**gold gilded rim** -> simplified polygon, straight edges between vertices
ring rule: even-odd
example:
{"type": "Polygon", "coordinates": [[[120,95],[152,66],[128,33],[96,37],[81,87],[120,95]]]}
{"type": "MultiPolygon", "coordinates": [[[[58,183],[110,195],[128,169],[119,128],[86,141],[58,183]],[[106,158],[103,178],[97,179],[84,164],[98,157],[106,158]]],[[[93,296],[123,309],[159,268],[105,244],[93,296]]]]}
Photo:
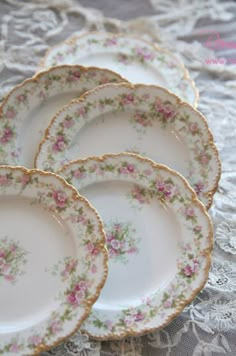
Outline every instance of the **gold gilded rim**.
{"type": "Polygon", "coordinates": [[[114,33],[108,32],[90,31],[92,32],[87,32],[80,35],[75,35],[49,48],[46,52],[44,58],[39,61],[38,71],[41,68],[47,67],[46,61],[50,54],[52,52],[56,49],[61,47],[63,45],[68,45],[76,43],[79,40],[85,37],[92,35],[106,35],[108,39],[112,37],[121,38],[126,38],[135,39],[145,43],[150,46],[156,51],[163,53],[174,59],[175,63],[177,63],[180,69],[183,73],[183,78],[190,83],[194,93],[194,100],[192,104],[196,109],[198,104],[199,98],[199,92],[194,81],[190,77],[188,69],[185,66],[183,62],[169,51],[167,49],[161,48],[155,43],[152,42],[134,35],[127,35],[121,32],[113,34],[114,33]]]}
{"type": "Polygon", "coordinates": [[[218,187],[219,180],[221,175],[221,163],[218,151],[213,139],[213,135],[203,114],[196,109],[190,104],[183,101],[178,96],[167,89],[156,85],[138,84],[133,84],[125,82],[123,83],[109,83],[95,87],[95,88],[88,91],[81,95],[79,98],[71,100],[69,103],[62,107],[52,119],[51,122],[45,132],[45,136],[40,143],[37,150],[34,161],[34,166],[37,167],[37,160],[40,153],[43,145],[47,140],[50,136],[50,131],[53,125],[57,118],[62,112],[66,111],[71,105],[75,103],[79,103],[84,101],[91,95],[98,92],[102,89],[107,87],[112,88],[121,87],[128,88],[134,90],[137,88],[150,88],[159,89],[168,94],[174,97],[177,103],[181,107],[188,107],[192,112],[197,114],[204,124],[206,131],[208,134],[208,143],[211,147],[216,161],[217,169],[217,173],[212,188],[204,193],[204,195],[207,199],[206,209],[209,209],[212,205],[214,193],[217,191],[218,187]]]}
{"type": "Polygon", "coordinates": [[[198,207],[201,211],[203,218],[205,215],[208,225],[209,232],[206,237],[208,242],[209,247],[205,248],[200,255],[205,256],[206,260],[206,265],[203,271],[203,280],[199,287],[195,289],[188,299],[182,302],[173,314],[171,314],[159,327],[146,328],[138,332],[133,329],[130,329],[121,333],[117,334],[114,332],[107,333],[102,336],[97,336],[88,332],[86,329],[81,328],[81,331],[86,333],[88,336],[97,340],[116,340],[131,336],[140,336],[150,332],[158,330],[164,327],[170,323],[176,316],[180,314],[184,307],[192,301],[203,288],[207,281],[210,268],[211,264],[211,254],[213,247],[213,225],[209,215],[203,203],[198,199],[196,194],[188,182],[182,175],[170,168],[165,165],[156,163],[152,160],[133,153],[124,153],[113,154],[107,154],[98,157],[96,156],[86,158],[72,161],[61,168],[57,172],[59,174],[65,170],[72,165],[76,163],[84,164],[91,161],[103,162],[110,158],[124,157],[131,157],[135,158],[142,163],[149,163],[151,167],[155,170],[161,170],[170,173],[175,176],[181,179],[183,183],[185,188],[191,192],[191,201],[193,205],[198,207]]]}
{"type": "Polygon", "coordinates": [[[0,170],[3,168],[12,171],[20,171],[27,175],[32,176],[30,175],[38,174],[41,176],[49,176],[54,178],[58,181],[60,181],[65,188],[71,190],[73,193],[73,201],[78,201],[83,202],[88,209],[94,213],[94,217],[97,221],[98,225],[98,229],[101,237],[98,243],[100,250],[103,255],[103,277],[101,281],[95,289],[95,294],[91,297],[89,299],[85,299],[84,314],[78,321],[74,329],[64,336],[59,338],[51,344],[42,344],[35,348],[35,349],[31,355],[37,355],[42,352],[50,349],[58,345],[63,342],[75,333],[79,329],[81,325],[90,313],[93,305],[97,300],[106,281],[108,273],[108,252],[106,246],[106,237],[102,221],[98,212],[90,203],[86,198],[79,194],[75,187],[67,182],[64,178],[55,173],[51,172],[46,172],[39,169],[28,169],[24,167],[20,166],[16,166],[0,165],[0,170]]]}
{"type": "Polygon", "coordinates": [[[13,87],[10,91],[5,97],[3,101],[0,106],[0,119],[3,114],[3,112],[4,108],[11,96],[13,94],[19,89],[30,83],[36,84],[41,78],[51,73],[52,72],[63,69],[78,69],[83,73],[89,72],[92,71],[96,71],[113,74],[122,82],[129,82],[119,74],[114,71],[108,69],[96,67],[96,66],[87,67],[80,65],[74,64],[76,65],[65,64],[61,64],[63,65],[54,66],[39,72],[38,72],[31,77],[30,77],[26,79],[22,82],[13,87]]]}

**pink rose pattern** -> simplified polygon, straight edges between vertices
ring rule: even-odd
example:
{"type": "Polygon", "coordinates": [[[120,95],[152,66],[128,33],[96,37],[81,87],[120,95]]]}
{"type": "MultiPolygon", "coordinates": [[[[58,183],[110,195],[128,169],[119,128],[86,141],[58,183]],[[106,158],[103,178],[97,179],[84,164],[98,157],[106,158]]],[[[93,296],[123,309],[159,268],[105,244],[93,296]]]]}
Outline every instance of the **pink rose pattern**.
{"type": "Polygon", "coordinates": [[[150,203],[150,201],[152,197],[151,191],[145,188],[138,185],[134,185],[131,191],[130,192],[129,197],[131,200],[132,201],[136,201],[140,204],[146,204],[150,203]]]}
{"type": "Polygon", "coordinates": [[[56,204],[56,205],[59,209],[63,209],[67,207],[68,199],[66,193],[63,191],[58,190],[54,190],[52,193],[52,197],[54,200],[56,204]]]}
{"type": "MultiPolygon", "coordinates": [[[[129,197],[131,201],[135,201],[139,203],[141,205],[145,204],[149,204],[152,198],[154,197],[158,197],[161,202],[171,203],[178,199],[179,192],[176,189],[174,183],[170,178],[166,179],[159,178],[150,182],[150,188],[142,187],[138,185],[134,185],[130,192],[129,197]]],[[[146,171],[145,174],[147,173],[146,171]]]]}
{"type": "Polygon", "coordinates": [[[164,101],[164,102],[159,99],[157,99],[155,103],[151,105],[151,110],[147,112],[143,112],[137,111],[134,114],[130,119],[130,122],[134,124],[134,126],[138,132],[143,132],[141,133],[145,134],[145,128],[150,127],[154,126],[153,125],[157,120],[158,119],[161,123],[163,128],[167,126],[167,124],[174,122],[175,119],[177,115],[174,107],[170,102],[166,101],[164,101]]]}
{"type": "Polygon", "coordinates": [[[75,278],[72,278],[71,282],[69,287],[65,293],[66,297],[66,304],[73,308],[77,307],[82,303],[83,303],[86,298],[88,297],[88,293],[87,290],[89,286],[89,282],[85,279],[79,280],[75,278]]]}
{"type": "MultiPolygon", "coordinates": [[[[40,84],[37,80],[36,85],[28,84],[32,86],[28,91],[27,86],[17,89],[17,95],[12,94],[3,105],[2,116],[0,121],[0,161],[2,161],[1,156],[6,157],[10,155],[11,159],[16,158],[15,162],[17,165],[17,157],[14,153],[21,148],[16,146],[16,140],[19,130],[20,129],[16,126],[21,124],[21,120],[19,118],[24,107],[28,110],[33,96],[35,96],[43,102],[49,97],[49,90],[55,86],[62,86],[64,91],[66,88],[70,89],[80,83],[81,86],[90,89],[91,84],[97,86],[111,81],[116,83],[120,81],[120,79],[109,75],[105,76],[95,71],[82,72],[78,69],[63,69],[61,73],[57,71],[46,74],[40,80],[40,84]]],[[[59,136],[57,141],[53,147],[53,152],[59,152],[63,150],[66,143],[64,136],[59,136]]],[[[68,119],[64,121],[65,128],[69,128],[73,126],[73,120],[68,119]]],[[[84,91],[82,88],[81,93],[84,91]]]]}
{"type": "MultiPolygon", "coordinates": [[[[134,185],[128,196],[131,201],[136,201],[142,207],[143,204],[149,204],[152,198],[158,197],[161,202],[169,204],[175,203],[183,207],[179,211],[183,219],[184,223],[193,234],[194,238],[191,244],[189,243],[180,245],[181,257],[177,262],[177,277],[174,282],[166,290],[159,305],[149,300],[145,301],[142,307],[128,309],[116,314],[113,320],[106,318],[106,315],[102,315],[93,313],[86,321],[91,324],[96,328],[111,331],[126,330],[135,326],[139,323],[144,324],[149,321],[160,312],[164,319],[167,309],[175,308],[185,300],[185,294],[192,290],[192,282],[198,277],[201,272],[201,241],[203,237],[202,227],[199,223],[199,219],[197,210],[192,204],[191,198],[181,193],[177,183],[170,178],[172,177],[165,178],[160,174],[153,175],[153,171],[146,166],[138,165],[131,159],[126,159],[118,158],[115,164],[109,161],[94,163],[94,161],[79,165],[67,172],[67,178],[71,183],[78,176],[83,187],[85,179],[85,186],[88,175],[91,179],[98,176],[105,176],[112,173],[114,177],[120,177],[129,176],[138,181],[141,180],[144,185],[134,185]]],[[[132,237],[132,226],[127,223],[122,223],[118,221],[112,221],[104,226],[105,228],[110,259],[118,259],[123,253],[126,258],[137,251],[137,242],[133,242],[128,245],[123,244],[123,240],[131,241],[132,237]]],[[[96,253],[96,248],[93,244],[88,242],[87,247],[90,253],[96,253]]],[[[76,300],[72,294],[71,302],[76,300]]]]}
{"type": "MultiPolygon", "coordinates": [[[[190,243],[188,243],[181,247],[183,248],[182,249],[183,255],[182,259],[178,261],[179,275],[180,275],[186,279],[189,284],[192,280],[194,280],[199,271],[199,257],[194,255],[192,251],[192,248],[190,243]]],[[[201,232],[201,226],[196,226],[195,229],[197,228],[198,229],[197,234],[199,234],[200,238],[202,237],[201,232]]]]}
{"type": "MultiPolygon", "coordinates": [[[[83,207],[77,206],[66,190],[56,189],[51,183],[40,181],[39,177],[21,171],[14,174],[11,172],[0,174],[0,193],[13,186],[20,192],[24,189],[32,184],[37,187],[38,197],[31,204],[45,203],[45,207],[49,205],[49,210],[63,211],[65,219],[73,223],[81,224],[86,234],[83,242],[86,247],[84,250],[84,257],[87,262],[87,272],[83,275],[78,276],[77,260],[69,257],[52,270],[52,274],[59,273],[61,280],[67,282],[65,293],[62,297],[63,301],[66,306],[64,313],[59,315],[53,315],[48,325],[47,331],[45,335],[33,334],[26,339],[21,341],[13,339],[10,343],[4,345],[0,345],[0,354],[4,354],[8,352],[20,353],[24,352],[26,347],[34,350],[37,346],[48,343],[57,333],[64,329],[65,322],[73,318],[80,303],[84,303],[88,295],[88,289],[96,278],[100,276],[100,267],[94,257],[100,254],[103,250],[101,244],[101,240],[97,241],[94,235],[95,224],[91,216],[87,214],[83,207]]],[[[4,281],[13,284],[17,282],[18,277],[24,273],[23,267],[27,262],[27,252],[20,245],[18,241],[10,240],[7,236],[0,240],[0,284],[4,281]]]]}
{"type": "Polygon", "coordinates": [[[5,144],[9,143],[13,139],[15,135],[13,130],[10,126],[6,125],[5,126],[1,134],[0,139],[0,143],[4,145],[5,144]]]}
{"type": "Polygon", "coordinates": [[[138,47],[133,47],[130,54],[127,54],[119,52],[116,57],[116,58],[118,62],[124,64],[122,65],[127,65],[131,64],[135,62],[140,62],[138,63],[144,64],[150,62],[151,62],[154,60],[155,56],[154,52],[151,52],[149,48],[144,46],[143,47],[137,46],[138,47]]]}
{"type": "Polygon", "coordinates": [[[105,225],[106,237],[109,254],[109,258],[117,262],[127,263],[130,255],[138,254],[139,250],[137,246],[140,240],[140,239],[136,237],[137,235],[136,229],[133,227],[131,222],[117,222],[111,221],[105,225]]]}
{"type": "MultiPolygon", "coordinates": [[[[50,320],[49,320],[45,335],[46,336],[41,336],[40,334],[36,333],[34,333],[28,337],[27,342],[27,347],[32,351],[36,348],[41,346],[42,345],[46,344],[46,343],[50,338],[54,336],[63,329],[63,323],[62,318],[67,316],[65,315],[64,314],[61,318],[57,313],[53,312],[50,320]]],[[[2,349],[0,346],[0,353],[3,354],[11,352],[11,353],[20,354],[20,355],[25,354],[25,348],[24,343],[20,343],[18,340],[14,339],[10,343],[3,346],[2,349]]]]}
{"type": "Polygon", "coordinates": [[[4,280],[10,283],[16,283],[18,277],[25,273],[24,269],[22,268],[27,262],[27,258],[26,260],[27,253],[20,245],[18,241],[11,240],[7,237],[3,237],[5,238],[0,239],[0,284],[2,280],[4,280]]]}
{"type": "MultiPolygon", "coordinates": [[[[114,332],[128,330],[133,328],[137,328],[137,324],[140,323],[142,327],[158,314],[165,318],[166,311],[169,309],[175,308],[185,300],[185,293],[190,287],[192,281],[194,281],[200,270],[200,261],[199,256],[195,256],[192,251],[192,245],[188,243],[179,247],[182,249],[182,256],[181,260],[177,260],[178,271],[179,271],[175,281],[171,283],[163,294],[161,301],[160,303],[155,302],[155,296],[140,300],[140,305],[136,308],[129,308],[121,312],[112,320],[106,319],[105,315],[101,316],[99,313],[95,314],[88,318],[88,323],[91,323],[95,328],[102,329],[105,331],[114,332]],[[179,294],[179,286],[181,286],[182,292],[179,294]]],[[[198,231],[200,237],[202,237],[201,232],[201,226],[196,226],[196,231],[198,231]]]]}
{"type": "Polygon", "coordinates": [[[186,113],[179,113],[177,105],[167,100],[164,101],[159,98],[155,99],[151,99],[149,94],[138,95],[132,90],[126,92],[113,98],[107,98],[96,100],[92,102],[86,102],[78,106],[78,109],[74,116],[66,116],[51,133],[51,140],[46,153],[47,157],[45,157],[50,166],[48,169],[53,170],[53,166],[58,162],[64,159],[64,152],[70,144],[74,134],[85,120],[87,120],[90,110],[97,108],[100,112],[109,106],[115,111],[118,110],[124,111],[134,107],[134,112],[130,117],[130,122],[138,133],[144,135],[147,129],[152,127],[156,121],[160,123],[163,129],[172,125],[173,129],[181,123],[180,133],[185,135],[190,144],[191,150],[193,154],[193,158],[188,163],[188,168],[187,178],[200,198],[205,199],[204,193],[209,183],[209,177],[210,167],[213,156],[210,154],[211,146],[206,144],[203,151],[199,146],[199,142],[202,138],[203,132],[203,128],[186,113]],[[136,109],[137,106],[144,106],[145,110],[136,109]],[[200,175],[200,179],[196,177],[200,175]]]}
{"type": "MultiPolygon", "coordinates": [[[[78,261],[74,258],[70,257],[66,257],[61,261],[54,265],[51,271],[52,275],[59,275],[62,281],[67,283],[67,287],[64,294],[61,298],[65,300],[65,304],[70,308],[67,311],[68,317],[72,313],[74,308],[78,307],[88,296],[88,287],[90,286],[90,282],[86,279],[86,274],[82,277],[78,277],[78,268],[77,270],[78,261]]],[[[97,248],[95,253],[95,248],[93,245],[93,251],[88,250],[95,255],[99,254],[100,250],[97,248]]],[[[95,267],[91,266],[91,270],[95,267]]],[[[87,244],[92,243],[88,241],[87,244]]]]}
{"type": "Polygon", "coordinates": [[[89,317],[88,321],[92,323],[95,328],[102,329],[105,331],[113,332],[117,332],[117,330],[123,331],[128,329],[132,330],[133,328],[137,328],[137,324],[140,323],[144,325],[152,320],[151,319],[157,314],[159,308],[154,304],[152,306],[151,301],[147,300],[142,302],[145,303],[142,307],[134,308],[130,308],[125,310],[121,312],[119,317],[117,321],[107,319],[107,321],[105,317],[101,318],[97,315],[93,315],[93,318],[89,317]]]}

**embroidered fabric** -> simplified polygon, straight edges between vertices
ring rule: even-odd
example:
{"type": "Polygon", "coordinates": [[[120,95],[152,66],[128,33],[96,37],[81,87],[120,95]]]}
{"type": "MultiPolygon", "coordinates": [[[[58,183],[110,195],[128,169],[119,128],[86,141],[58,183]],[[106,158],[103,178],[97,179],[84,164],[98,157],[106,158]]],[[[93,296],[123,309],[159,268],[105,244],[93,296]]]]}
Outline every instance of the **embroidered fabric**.
{"type": "MultiPolygon", "coordinates": [[[[218,32],[225,41],[235,41],[236,3],[232,1],[206,0],[177,0],[150,0],[153,7],[153,16],[142,17],[125,22],[115,19],[104,17],[101,11],[83,7],[73,0],[39,0],[35,1],[13,0],[3,0],[0,5],[0,67],[1,79],[0,96],[3,97],[13,86],[34,73],[40,60],[48,48],[77,32],[82,33],[88,30],[98,30],[134,33],[157,42],[161,46],[169,49],[177,55],[186,65],[199,90],[200,96],[198,108],[206,117],[213,132],[222,160],[222,177],[210,213],[214,222],[215,238],[212,266],[208,281],[204,289],[192,303],[184,309],[180,316],[163,329],[138,338],[130,338],[119,341],[101,342],[92,340],[79,332],[68,341],[54,349],[41,355],[72,356],[121,356],[184,355],[203,356],[236,354],[236,235],[236,139],[236,122],[235,118],[236,108],[236,64],[207,64],[206,60],[210,58],[236,59],[236,48],[217,48],[215,53],[204,44],[209,35],[209,31],[218,32]]],[[[115,0],[113,6],[118,6],[115,0]]]]}

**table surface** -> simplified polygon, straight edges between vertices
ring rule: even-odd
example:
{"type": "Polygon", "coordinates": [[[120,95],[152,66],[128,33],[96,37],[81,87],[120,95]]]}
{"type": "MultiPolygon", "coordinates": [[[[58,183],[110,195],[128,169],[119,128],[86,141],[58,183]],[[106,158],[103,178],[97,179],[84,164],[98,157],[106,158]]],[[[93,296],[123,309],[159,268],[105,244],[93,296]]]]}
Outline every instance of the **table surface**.
{"type": "Polygon", "coordinates": [[[215,242],[212,261],[212,266],[208,281],[204,289],[182,313],[164,329],[141,337],[102,343],[91,340],[79,332],[69,341],[43,355],[76,355],[87,356],[98,355],[107,356],[114,355],[118,356],[187,355],[199,356],[218,355],[236,355],[236,300],[235,296],[236,286],[236,121],[236,66],[228,63],[236,58],[236,47],[221,44],[214,52],[204,46],[207,31],[217,31],[225,42],[236,41],[235,33],[236,27],[236,5],[235,1],[191,0],[180,0],[176,1],[166,0],[82,0],[78,1],[68,0],[39,0],[35,1],[11,0],[2,0],[0,4],[0,76],[1,80],[0,93],[3,97],[14,85],[35,73],[39,61],[50,46],[59,42],[76,32],[88,30],[100,30],[125,31],[149,37],[160,45],[172,51],[184,62],[196,84],[200,92],[199,109],[207,118],[209,125],[212,130],[222,161],[222,176],[210,213],[213,220],[215,235],[215,242]],[[209,65],[205,62],[207,58],[225,58],[225,64],[209,65]]]}

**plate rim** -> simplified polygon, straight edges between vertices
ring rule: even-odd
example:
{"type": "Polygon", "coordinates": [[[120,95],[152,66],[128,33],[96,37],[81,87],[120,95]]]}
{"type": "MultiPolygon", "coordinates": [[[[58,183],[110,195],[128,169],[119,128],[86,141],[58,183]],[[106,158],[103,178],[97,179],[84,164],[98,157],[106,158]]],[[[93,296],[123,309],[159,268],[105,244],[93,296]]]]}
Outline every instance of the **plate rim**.
{"type": "Polygon", "coordinates": [[[88,31],[81,34],[75,34],[71,36],[65,40],[60,42],[59,43],[48,48],[45,53],[43,58],[40,61],[38,65],[38,70],[42,70],[42,68],[46,68],[48,67],[46,63],[47,59],[54,50],[61,47],[63,45],[69,45],[75,43],[79,40],[85,37],[92,35],[104,35],[110,38],[129,38],[138,40],[145,43],[153,48],[155,51],[164,53],[175,60],[178,65],[183,73],[183,78],[190,83],[194,94],[194,99],[193,103],[189,103],[195,108],[199,107],[198,106],[199,98],[199,91],[194,80],[190,78],[189,70],[185,67],[184,63],[178,57],[171,53],[168,49],[160,47],[156,42],[152,42],[146,39],[138,37],[138,35],[133,34],[127,35],[126,33],[118,32],[114,33],[110,32],[92,31],[88,31]]]}
{"type": "Polygon", "coordinates": [[[42,352],[50,349],[56,346],[65,341],[73,335],[79,329],[81,325],[90,313],[93,305],[99,297],[100,294],[105,284],[107,278],[108,272],[108,253],[106,245],[106,240],[105,233],[102,221],[100,216],[96,209],[92,205],[87,198],[80,194],[76,188],[72,185],[67,182],[62,176],[53,172],[47,172],[37,168],[29,169],[22,166],[0,165],[0,174],[2,170],[8,170],[11,172],[21,172],[25,175],[30,176],[36,174],[45,177],[50,177],[59,181],[65,188],[73,192],[72,200],[82,202],[93,214],[97,221],[97,225],[100,233],[100,237],[99,244],[100,250],[103,255],[103,263],[100,264],[103,268],[103,271],[101,280],[95,289],[95,293],[89,298],[85,298],[84,312],[82,317],[78,320],[74,328],[70,332],[65,335],[61,337],[57,337],[53,343],[45,344],[41,344],[32,349],[31,355],[37,355],[42,352]]]}
{"type": "Polygon", "coordinates": [[[172,314],[158,327],[146,328],[138,332],[131,330],[118,334],[114,332],[108,332],[102,336],[97,336],[91,333],[85,328],[84,329],[82,323],[81,331],[85,333],[90,337],[96,340],[102,341],[107,340],[119,340],[125,337],[132,337],[141,336],[151,332],[159,330],[166,326],[181,313],[185,306],[189,304],[198,294],[204,287],[207,281],[211,265],[212,257],[212,253],[214,244],[213,233],[213,224],[209,214],[205,206],[197,197],[195,192],[186,179],[181,174],[165,165],[157,163],[151,159],[142,156],[134,153],[126,152],[122,152],[120,153],[111,153],[105,154],[101,156],[90,156],[86,158],[73,160],[61,167],[57,172],[59,174],[74,164],[82,164],[91,161],[102,163],[108,158],[133,157],[143,163],[147,162],[151,165],[153,169],[158,170],[160,169],[168,172],[179,178],[183,181],[185,189],[188,189],[191,193],[191,201],[200,208],[202,213],[206,218],[209,228],[209,232],[206,236],[206,238],[209,242],[209,247],[205,248],[202,252],[207,261],[206,265],[203,271],[203,280],[199,287],[195,289],[188,299],[180,303],[179,308],[175,309],[176,311],[172,314]]]}
{"type": "Polygon", "coordinates": [[[187,107],[201,119],[205,126],[208,136],[208,144],[211,148],[215,156],[215,161],[217,165],[217,173],[214,179],[214,183],[211,189],[204,192],[204,196],[206,196],[207,202],[206,206],[207,210],[212,206],[213,200],[214,195],[218,188],[219,182],[221,175],[221,162],[218,150],[214,140],[212,132],[205,117],[199,110],[194,108],[191,104],[185,102],[175,94],[169,90],[163,87],[155,85],[139,84],[134,84],[127,82],[122,82],[120,83],[109,83],[98,86],[88,91],[83,94],[78,98],[72,100],[61,108],[55,115],[52,119],[49,125],[45,131],[45,134],[38,147],[34,160],[34,167],[37,167],[37,164],[40,153],[42,152],[44,143],[50,138],[50,131],[56,121],[58,116],[69,108],[75,103],[82,103],[91,95],[95,94],[101,90],[107,87],[114,88],[127,88],[133,90],[141,88],[151,88],[155,89],[160,90],[175,98],[176,102],[182,107],[187,107]]]}
{"type": "MultiPolygon", "coordinates": [[[[37,85],[40,79],[57,71],[74,70],[78,70],[84,74],[90,72],[96,71],[114,75],[118,79],[123,83],[130,83],[119,74],[112,70],[104,68],[100,68],[95,66],[91,66],[87,67],[82,65],[76,64],[61,64],[63,65],[52,66],[44,70],[39,71],[32,76],[27,78],[15,86],[9,91],[0,104],[0,121],[2,118],[6,120],[4,110],[13,96],[19,91],[26,86],[31,85],[37,85]]],[[[0,165],[5,165],[5,162],[1,164],[1,161],[0,165]]],[[[30,109],[32,111],[32,105],[30,109]]],[[[13,122],[15,119],[13,117],[13,122]]],[[[46,131],[46,126],[44,132],[46,131]]],[[[91,89],[97,88],[95,87],[91,89]]],[[[19,166],[21,165],[17,164],[19,166]]],[[[35,104],[34,107],[35,109],[35,104]]]]}

